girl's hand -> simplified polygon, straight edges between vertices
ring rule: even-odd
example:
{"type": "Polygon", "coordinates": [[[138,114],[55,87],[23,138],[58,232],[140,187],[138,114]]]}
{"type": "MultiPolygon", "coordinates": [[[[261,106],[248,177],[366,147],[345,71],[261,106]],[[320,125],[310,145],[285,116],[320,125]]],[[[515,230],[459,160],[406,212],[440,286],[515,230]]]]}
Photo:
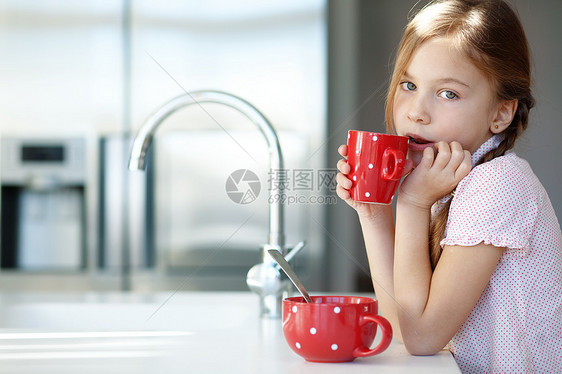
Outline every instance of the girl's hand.
{"type": "Polygon", "coordinates": [[[458,184],[470,171],[472,167],[470,152],[463,149],[459,142],[454,142],[450,143],[440,142],[434,145],[437,152],[436,156],[433,148],[429,147],[424,150],[422,158],[419,164],[411,174],[406,178],[401,187],[399,196],[402,201],[408,202],[424,208],[430,208],[436,201],[452,191],[458,184]]]}
{"type": "MultiPolygon", "coordinates": [[[[387,211],[386,206],[387,205],[358,202],[352,199],[349,191],[352,186],[352,181],[346,176],[351,172],[351,168],[346,159],[342,159],[338,161],[337,166],[339,172],[336,177],[337,185],[337,195],[349,205],[356,210],[360,218],[364,218],[371,219],[382,213],[387,211]]],[[[341,156],[347,157],[348,148],[346,144],[339,146],[338,151],[341,156]]],[[[403,175],[407,175],[411,171],[413,166],[411,161],[407,159],[403,175]]]]}

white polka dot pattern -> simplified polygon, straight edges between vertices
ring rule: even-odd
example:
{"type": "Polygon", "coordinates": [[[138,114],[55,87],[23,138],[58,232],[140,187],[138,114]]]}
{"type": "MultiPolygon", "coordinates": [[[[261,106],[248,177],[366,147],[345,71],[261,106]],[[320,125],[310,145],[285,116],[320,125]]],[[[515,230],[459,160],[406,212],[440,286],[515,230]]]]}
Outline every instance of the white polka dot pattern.
{"type": "Polygon", "coordinates": [[[482,242],[506,248],[488,284],[468,318],[450,342],[449,347],[462,371],[468,373],[562,373],[562,237],[559,224],[547,194],[527,162],[511,152],[473,169],[458,185],[451,205],[446,234],[442,245],[473,246],[482,242]]]}
{"type": "MultiPolygon", "coordinates": [[[[314,343],[317,344],[329,344],[331,350],[336,352],[339,348],[338,344],[334,343],[326,342],[322,342],[324,343],[314,343]]],[[[316,327],[312,327],[308,330],[310,334],[314,336],[318,334],[319,332],[317,328],[316,327]]],[[[340,314],[341,312],[341,307],[337,306],[335,306],[332,310],[334,314],[340,314]]],[[[291,312],[297,314],[298,310],[297,306],[293,306],[291,309],[291,312]]],[[[295,347],[300,350],[303,346],[300,342],[296,342],[295,347]]],[[[321,341],[323,340],[322,336],[318,336],[318,340],[316,341],[321,341]]],[[[368,311],[368,307],[366,305],[365,309],[366,313],[368,311]]]]}

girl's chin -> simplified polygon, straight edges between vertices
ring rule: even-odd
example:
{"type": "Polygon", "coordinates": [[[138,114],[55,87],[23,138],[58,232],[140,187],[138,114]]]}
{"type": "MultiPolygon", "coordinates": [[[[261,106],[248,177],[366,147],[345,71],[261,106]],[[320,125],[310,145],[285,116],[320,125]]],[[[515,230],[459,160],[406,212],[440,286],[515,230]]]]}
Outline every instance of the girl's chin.
{"type": "Polygon", "coordinates": [[[420,163],[422,158],[423,152],[421,152],[409,150],[407,158],[411,160],[413,162],[413,166],[416,167],[417,167],[419,163],[420,163]]]}

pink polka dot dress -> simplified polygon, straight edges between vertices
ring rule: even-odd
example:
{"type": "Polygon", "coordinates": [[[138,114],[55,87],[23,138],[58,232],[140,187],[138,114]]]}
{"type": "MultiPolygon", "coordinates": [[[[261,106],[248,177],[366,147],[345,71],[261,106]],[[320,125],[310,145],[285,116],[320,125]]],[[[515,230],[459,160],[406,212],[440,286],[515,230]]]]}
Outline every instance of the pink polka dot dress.
{"type": "MultiPolygon", "coordinates": [[[[476,167],[458,185],[451,205],[446,233],[441,245],[474,246],[482,242],[506,249],[479,300],[467,319],[449,343],[449,347],[463,373],[562,373],[562,238],[559,224],[548,195],[526,161],[511,153],[504,155],[476,167]]],[[[473,156],[473,163],[502,140],[496,135],[482,145],[473,156]]]]}

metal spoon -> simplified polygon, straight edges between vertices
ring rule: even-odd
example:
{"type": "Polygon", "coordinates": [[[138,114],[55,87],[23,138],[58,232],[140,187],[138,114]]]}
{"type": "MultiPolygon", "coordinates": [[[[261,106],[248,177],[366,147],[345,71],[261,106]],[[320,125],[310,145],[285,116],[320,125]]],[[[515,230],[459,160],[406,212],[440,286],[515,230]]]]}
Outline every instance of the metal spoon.
{"type": "Polygon", "coordinates": [[[290,265],[277,249],[269,249],[268,252],[271,256],[279,265],[304,298],[307,303],[313,303],[312,299],[306,290],[303,284],[298,277],[290,265]]]}

